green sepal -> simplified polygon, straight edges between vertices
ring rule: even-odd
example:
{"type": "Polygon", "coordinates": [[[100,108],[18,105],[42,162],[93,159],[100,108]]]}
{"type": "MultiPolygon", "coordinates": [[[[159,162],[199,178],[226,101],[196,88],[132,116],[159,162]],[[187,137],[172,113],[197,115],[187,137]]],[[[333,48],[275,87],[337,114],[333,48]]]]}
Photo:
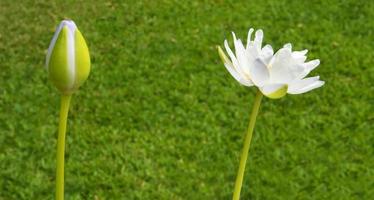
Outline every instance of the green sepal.
{"type": "Polygon", "coordinates": [[[86,81],[89,75],[90,71],[90,60],[89,51],[86,43],[84,38],[81,33],[77,28],[74,35],[75,41],[75,64],[76,72],[74,88],[77,89],[86,81]]]}
{"type": "Polygon", "coordinates": [[[218,53],[223,63],[227,63],[231,65],[233,64],[231,62],[224,52],[220,46],[217,46],[218,53]]]}
{"type": "Polygon", "coordinates": [[[263,94],[267,97],[271,99],[278,99],[283,97],[287,94],[288,86],[289,85],[284,85],[274,92],[269,94],[263,94]]]}

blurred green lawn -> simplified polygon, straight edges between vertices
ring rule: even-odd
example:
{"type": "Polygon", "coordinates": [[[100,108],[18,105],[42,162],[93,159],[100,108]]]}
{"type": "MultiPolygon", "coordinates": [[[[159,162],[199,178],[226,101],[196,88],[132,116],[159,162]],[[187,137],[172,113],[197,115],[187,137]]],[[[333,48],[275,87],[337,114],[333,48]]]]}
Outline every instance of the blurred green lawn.
{"type": "Polygon", "coordinates": [[[61,19],[70,18],[75,21],[87,40],[92,56],[92,71],[88,81],[73,98],[68,127],[66,161],[66,200],[85,199],[101,200],[134,199],[150,199],[197,200],[230,199],[237,170],[242,142],[255,92],[254,88],[241,87],[228,73],[218,57],[215,46],[221,45],[233,30],[244,40],[249,27],[262,28],[265,33],[265,43],[270,43],[277,49],[290,41],[296,50],[309,49],[309,59],[321,59],[321,65],[311,75],[319,74],[327,84],[322,88],[303,95],[287,96],[280,100],[264,99],[256,126],[242,192],[242,199],[261,200],[293,199],[310,200],[368,200],[374,197],[374,16],[374,0],[280,0],[226,1],[220,0],[188,1],[174,0],[152,1],[143,0],[131,1],[42,1],[0,0],[0,200],[41,200],[54,198],[55,159],[59,101],[59,94],[48,80],[44,65],[46,51],[55,28],[61,19]]]}

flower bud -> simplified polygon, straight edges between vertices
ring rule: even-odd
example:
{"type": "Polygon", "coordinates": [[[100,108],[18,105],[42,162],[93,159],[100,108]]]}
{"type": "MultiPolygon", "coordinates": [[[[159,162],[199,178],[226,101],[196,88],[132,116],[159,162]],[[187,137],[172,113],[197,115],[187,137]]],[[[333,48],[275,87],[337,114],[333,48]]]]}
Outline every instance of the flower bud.
{"type": "Polygon", "coordinates": [[[90,70],[90,61],[89,50],[83,37],[73,21],[69,20],[63,20],[57,28],[49,47],[46,59],[46,66],[50,79],[60,92],[64,94],[71,94],[81,86],[88,77],[90,70]]]}

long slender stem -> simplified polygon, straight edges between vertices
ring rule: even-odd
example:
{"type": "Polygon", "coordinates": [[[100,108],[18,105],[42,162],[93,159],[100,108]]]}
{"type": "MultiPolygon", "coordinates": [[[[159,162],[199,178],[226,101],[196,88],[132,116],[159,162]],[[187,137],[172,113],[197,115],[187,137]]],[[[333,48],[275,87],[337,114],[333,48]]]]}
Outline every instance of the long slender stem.
{"type": "Polygon", "coordinates": [[[254,103],[251,114],[247,132],[245,139],[244,144],[241,155],[239,167],[234,190],[233,196],[233,200],[239,200],[240,198],[240,194],[243,180],[246,163],[249,151],[251,141],[254,128],[256,120],[260,106],[263,95],[260,90],[258,90],[255,98],[254,103]]]}
{"type": "Polygon", "coordinates": [[[60,115],[59,124],[59,128],[57,144],[57,159],[56,180],[56,200],[64,200],[64,168],[65,146],[65,140],[66,130],[67,120],[69,108],[71,97],[71,95],[63,95],[61,99],[60,115]]]}

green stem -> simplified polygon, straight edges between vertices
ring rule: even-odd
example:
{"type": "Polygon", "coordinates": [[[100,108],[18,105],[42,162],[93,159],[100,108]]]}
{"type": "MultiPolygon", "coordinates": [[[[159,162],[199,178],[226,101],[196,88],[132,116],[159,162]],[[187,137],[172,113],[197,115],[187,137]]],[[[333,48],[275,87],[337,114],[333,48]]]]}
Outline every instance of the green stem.
{"type": "Polygon", "coordinates": [[[61,99],[60,115],[59,124],[59,128],[57,144],[57,159],[56,180],[56,200],[64,200],[64,164],[65,144],[65,140],[66,130],[67,120],[69,108],[71,97],[71,95],[63,95],[61,99]]]}
{"type": "Polygon", "coordinates": [[[233,200],[239,200],[240,198],[240,194],[244,175],[245,167],[249,151],[251,141],[254,128],[256,120],[260,106],[263,95],[260,90],[258,90],[255,98],[254,103],[251,114],[247,132],[245,139],[244,144],[241,155],[239,167],[234,190],[233,196],[233,200]]]}

